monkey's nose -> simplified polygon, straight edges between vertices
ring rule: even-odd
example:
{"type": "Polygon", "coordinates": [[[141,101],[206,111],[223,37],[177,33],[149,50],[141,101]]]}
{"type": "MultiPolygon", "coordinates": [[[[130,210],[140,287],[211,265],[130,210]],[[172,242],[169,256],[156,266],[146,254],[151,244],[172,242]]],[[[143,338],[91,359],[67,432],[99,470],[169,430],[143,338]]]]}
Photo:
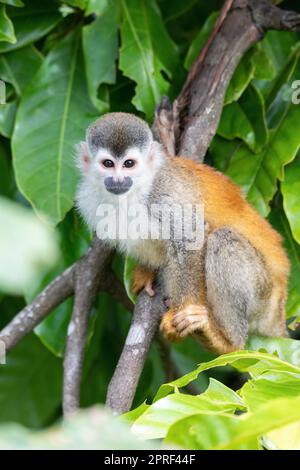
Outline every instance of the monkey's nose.
{"type": "Polygon", "coordinates": [[[107,190],[108,191],[114,194],[118,195],[126,193],[129,190],[133,183],[132,179],[130,177],[126,177],[121,181],[115,181],[112,177],[108,177],[104,179],[104,183],[107,190]]]}

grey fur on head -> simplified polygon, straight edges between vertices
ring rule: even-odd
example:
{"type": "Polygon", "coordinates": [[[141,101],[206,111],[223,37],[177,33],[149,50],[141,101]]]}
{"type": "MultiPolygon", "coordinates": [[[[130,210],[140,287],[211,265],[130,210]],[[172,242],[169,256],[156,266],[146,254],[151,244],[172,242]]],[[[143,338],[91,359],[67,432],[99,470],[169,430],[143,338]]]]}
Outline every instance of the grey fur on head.
{"type": "Polygon", "coordinates": [[[123,156],[128,147],[136,147],[142,150],[149,146],[153,139],[151,131],[146,122],[132,114],[120,112],[108,113],[91,124],[87,130],[86,139],[91,152],[95,155],[100,148],[107,148],[114,157],[119,158],[123,156]]]}

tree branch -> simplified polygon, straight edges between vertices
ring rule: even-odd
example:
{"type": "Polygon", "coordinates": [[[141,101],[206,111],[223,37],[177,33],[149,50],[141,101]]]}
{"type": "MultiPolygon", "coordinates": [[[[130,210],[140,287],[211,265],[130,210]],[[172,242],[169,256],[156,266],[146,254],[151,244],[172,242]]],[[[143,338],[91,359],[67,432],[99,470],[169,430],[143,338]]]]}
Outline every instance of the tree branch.
{"type": "Polygon", "coordinates": [[[100,286],[104,284],[104,278],[113,256],[113,250],[102,243],[95,237],[91,247],[83,258],[78,263],[74,274],[75,292],[73,311],[70,324],[69,323],[64,363],[64,379],[63,402],[63,408],[65,416],[75,411],[79,408],[80,400],[80,386],[85,347],[89,313],[99,291],[100,286]]]}
{"type": "Polygon", "coordinates": [[[115,371],[108,388],[106,405],[116,412],[120,414],[130,409],[133,401],[138,381],[144,366],[152,341],[154,337],[162,314],[165,310],[162,293],[158,289],[155,298],[150,298],[146,292],[142,292],[139,296],[133,312],[133,317],[124,347],[115,371]]]}

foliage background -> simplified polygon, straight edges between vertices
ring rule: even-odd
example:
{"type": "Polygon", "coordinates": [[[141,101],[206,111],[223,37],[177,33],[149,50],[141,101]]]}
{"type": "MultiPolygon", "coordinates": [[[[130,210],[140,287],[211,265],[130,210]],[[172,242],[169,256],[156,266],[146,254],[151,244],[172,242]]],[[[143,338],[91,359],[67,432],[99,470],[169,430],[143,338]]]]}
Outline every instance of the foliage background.
{"type": "MultiPolygon", "coordinates": [[[[37,245],[27,246],[29,236],[18,239],[18,259],[32,253],[27,262],[34,274],[15,268],[2,254],[8,250],[8,236],[4,237],[0,261],[0,324],[1,328],[48,282],[85,252],[92,237],[72,207],[78,176],[73,160],[75,143],[83,139],[86,126],[98,116],[107,111],[125,111],[137,113],[151,122],[154,108],[165,93],[173,100],[180,91],[188,70],[208,36],[222,1],[186,0],[72,0],[68,1],[42,0],[0,0],[0,77],[6,84],[6,104],[0,105],[0,192],[2,233],[7,231],[7,199],[26,209],[26,215],[33,211],[44,221],[46,247],[37,254],[37,245]],[[6,281],[7,273],[13,271],[14,283],[6,281]],[[43,259],[42,252],[48,253],[47,260],[43,259]],[[55,255],[58,244],[60,256],[55,255]]],[[[227,92],[223,113],[217,134],[206,157],[206,162],[227,174],[241,186],[248,199],[281,233],[292,264],[287,313],[292,329],[300,315],[300,131],[300,107],[291,103],[292,82],[300,78],[300,37],[293,33],[269,32],[261,43],[250,49],[238,66],[227,92]]],[[[0,366],[0,422],[14,421],[32,428],[45,427],[61,416],[62,364],[66,331],[72,308],[72,299],[58,308],[10,353],[7,366],[0,366]]],[[[130,321],[130,314],[103,293],[92,312],[82,388],[82,407],[104,402],[107,386],[116,365],[130,321]]],[[[153,398],[165,378],[157,346],[153,345],[135,399],[136,405],[153,398]]],[[[194,370],[198,364],[213,358],[191,340],[172,347],[172,354],[183,374],[194,370]]],[[[195,382],[198,392],[205,391],[210,376],[237,390],[246,378],[231,367],[222,367],[202,373],[195,382]]],[[[113,265],[121,279],[124,275],[124,260],[117,257],[113,265]]],[[[300,6],[284,0],[281,6],[300,10],[300,6]]],[[[276,347],[264,344],[268,351],[273,353],[276,347]]],[[[253,349],[259,348],[261,344],[253,342],[253,349]]],[[[283,359],[291,361],[287,354],[283,359]]]]}

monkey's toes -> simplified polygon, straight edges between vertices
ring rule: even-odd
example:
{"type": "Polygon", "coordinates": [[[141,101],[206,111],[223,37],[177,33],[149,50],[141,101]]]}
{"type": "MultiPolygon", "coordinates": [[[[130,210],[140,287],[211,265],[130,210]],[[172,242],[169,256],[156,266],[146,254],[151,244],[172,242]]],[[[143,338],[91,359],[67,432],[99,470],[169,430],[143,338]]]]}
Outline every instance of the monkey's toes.
{"type": "Polygon", "coordinates": [[[173,311],[167,311],[163,316],[160,325],[160,330],[163,334],[166,339],[171,342],[175,342],[181,340],[176,329],[173,325],[173,321],[174,313],[173,311]]]}
{"type": "Polygon", "coordinates": [[[200,331],[208,325],[208,312],[205,306],[197,305],[189,305],[177,313],[173,316],[172,325],[176,330],[179,337],[183,338],[196,332],[196,331],[200,331]]]}

